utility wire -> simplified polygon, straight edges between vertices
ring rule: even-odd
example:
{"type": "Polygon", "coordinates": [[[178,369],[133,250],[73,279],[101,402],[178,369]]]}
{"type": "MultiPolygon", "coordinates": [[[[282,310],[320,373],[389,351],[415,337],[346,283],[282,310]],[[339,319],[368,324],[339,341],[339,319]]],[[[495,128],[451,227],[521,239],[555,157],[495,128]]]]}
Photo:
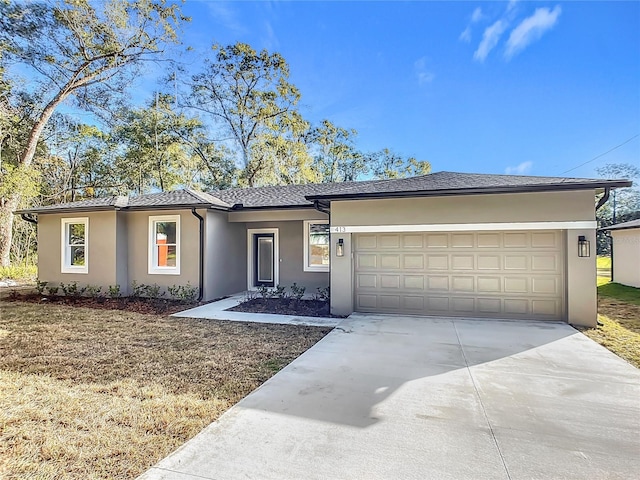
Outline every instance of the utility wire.
{"type": "Polygon", "coordinates": [[[603,153],[598,155],[590,160],[570,169],[560,173],[563,174],[570,172],[590,163],[603,156],[619,148],[628,143],[639,136],[640,136],[640,134],[636,134],[620,144],[603,153]]]}

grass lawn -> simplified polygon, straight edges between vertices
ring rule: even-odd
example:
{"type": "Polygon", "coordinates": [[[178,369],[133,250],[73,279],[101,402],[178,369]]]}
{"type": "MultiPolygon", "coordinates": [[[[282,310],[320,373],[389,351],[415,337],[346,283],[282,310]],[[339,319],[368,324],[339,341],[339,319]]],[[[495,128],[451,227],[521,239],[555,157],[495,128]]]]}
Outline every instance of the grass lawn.
{"type": "Polygon", "coordinates": [[[324,336],[328,330],[323,328],[181,319],[111,310],[97,310],[77,307],[2,301],[0,308],[0,477],[4,479],[122,479],[135,477],[179,446],[324,336]]]}
{"type": "Polygon", "coordinates": [[[595,328],[582,330],[585,334],[640,369],[640,289],[621,285],[616,283],[610,283],[607,279],[598,278],[598,314],[599,325],[595,328]]]}
{"type": "Polygon", "coordinates": [[[598,256],[597,259],[597,269],[610,269],[611,267],[611,257],[607,256],[598,256]]]}

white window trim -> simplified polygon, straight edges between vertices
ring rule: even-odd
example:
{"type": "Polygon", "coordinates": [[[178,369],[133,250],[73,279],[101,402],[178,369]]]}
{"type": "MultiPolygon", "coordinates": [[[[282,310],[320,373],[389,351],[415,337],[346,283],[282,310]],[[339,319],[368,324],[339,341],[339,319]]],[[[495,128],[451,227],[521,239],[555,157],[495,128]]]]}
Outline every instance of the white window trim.
{"type": "Polygon", "coordinates": [[[153,275],[180,275],[181,253],[180,242],[181,236],[180,215],[162,215],[158,216],[149,216],[148,259],[148,274],[153,275]],[[176,267],[161,267],[157,266],[157,262],[155,244],[155,222],[176,222],[176,267]]]}
{"type": "Polygon", "coordinates": [[[79,217],[75,218],[61,218],[61,273],[88,274],[89,256],[89,217],[79,217]],[[84,247],[85,249],[85,264],[82,266],[75,266],[70,264],[70,252],[69,245],[67,245],[68,231],[68,224],[83,224],[85,229],[84,247]]]}
{"type": "Polygon", "coordinates": [[[304,244],[303,253],[303,271],[308,272],[329,272],[329,265],[315,266],[309,265],[309,232],[311,224],[329,224],[329,220],[304,220],[303,239],[304,244]]]}
{"type": "Polygon", "coordinates": [[[279,286],[279,266],[280,262],[279,249],[279,228],[260,228],[258,229],[247,229],[247,290],[254,291],[258,289],[258,287],[254,285],[254,261],[253,254],[254,248],[253,235],[263,233],[272,233],[274,236],[274,285],[279,286]]]}

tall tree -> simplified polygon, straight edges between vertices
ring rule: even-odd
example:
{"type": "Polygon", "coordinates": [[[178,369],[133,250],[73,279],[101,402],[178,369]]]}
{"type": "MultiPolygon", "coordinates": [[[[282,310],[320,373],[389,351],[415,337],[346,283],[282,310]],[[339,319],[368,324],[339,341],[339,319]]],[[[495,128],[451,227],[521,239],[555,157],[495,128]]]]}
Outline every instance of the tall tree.
{"type": "Polygon", "coordinates": [[[291,135],[295,136],[304,123],[296,109],[300,96],[298,89],[288,81],[289,69],[283,57],[277,53],[270,54],[266,49],[258,52],[245,43],[237,43],[229,46],[213,45],[214,58],[206,60],[203,71],[193,76],[189,85],[190,89],[186,102],[189,107],[211,116],[222,131],[217,141],[231,140],[238,148],[241,156],[240,161],[243,171],[240,176],[250,186],[259,184],[259,173],[274,168],[259,163],[272,160],[274,156],[264,155],[265,141],[273,142],[276,137],[291,135]]]}
{"type": "Polygon", "coordinates": [[[320,125],[311,129],[307,136],[308,140],[314,147],[314,166],[324,182],[330,182],[354,180],[360,176],[366,174],[368,169],[363,156],[355,147],[354,141],[357,134],[356,130],[340,128],[325,118],[320,125]]]}
{"type": "MultiPolygon", "coordinates": [[[[144,61],[157,56],[165,45],[177,42],[176,27],[184,20],[176,4],[169,4],[164,0],[109,0],[91,3],[87,0],[49,0],[30,2],[15,0],[3,0],[0,4],[0,43],[6,50],[2,59],[18,63],[39,75],[44,99],[19,156],[19,168],[30,168],[38,142],[47,123],[56,109],[64,102],[74,97],[82,107],[96,100],[106,102],[104,85],[125,89],[123,78],[144,61]]],[[[0,264],[8,265],[14,211],[19,204],[21,196],[17,191],[3,200],[0,209],[0,264]]]]}
{"type": "Polygon", "coordinates": [[[372,154],[368,157],[371,167],[376,178],[385,179],[402,178],[428,174],[431,170],[431,166],[429,162],[425,161],[419,161],[411,157],[406,159],[386,148],[372,154]]]}

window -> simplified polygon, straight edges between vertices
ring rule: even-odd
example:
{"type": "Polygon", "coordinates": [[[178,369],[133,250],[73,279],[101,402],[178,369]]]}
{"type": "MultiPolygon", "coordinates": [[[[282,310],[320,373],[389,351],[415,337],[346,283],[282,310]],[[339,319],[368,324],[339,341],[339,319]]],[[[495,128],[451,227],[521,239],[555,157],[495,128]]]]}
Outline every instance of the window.
{"type": "Polygon", "coordinates": [[[61,273],[77,273],[84,274],[88,273],[88,217],[83,218],[74,218],[62,219],[62,235],[61,244],[62,248],[61,257],[61,273]]]}
{"type": "Polygon", "coordinates": [[[315,220],[313,221],[304,221],[304,271],[310,271],[329,272],[330,247],[329,242],[330,242],[329,227],[328,221],[315,220]]]}
{"type": "Polygon", "coordinates": [[[176,275],[180,274],[180,215],[167,215],[165,216],[153,216],[149,217],[149,274],[171,274],[176,275]]]}

